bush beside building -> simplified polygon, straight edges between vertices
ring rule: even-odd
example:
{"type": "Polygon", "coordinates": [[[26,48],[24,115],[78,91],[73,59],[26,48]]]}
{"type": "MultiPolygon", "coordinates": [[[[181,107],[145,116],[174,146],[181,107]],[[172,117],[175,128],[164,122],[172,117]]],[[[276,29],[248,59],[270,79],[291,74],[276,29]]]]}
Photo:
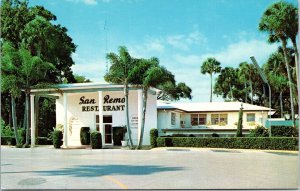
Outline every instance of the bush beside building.
{"type": "Polygon", "coordinates": [[[157,137],[157,147],[189,147],[212,148],[218,148],[241,149],[255,149],[278,150],[298,150],[298,143],[299,139],[295,137],[270,137],[272,138],[266,137],[242,137],[220,138],[208,138],[186,137],[157,137]]]}

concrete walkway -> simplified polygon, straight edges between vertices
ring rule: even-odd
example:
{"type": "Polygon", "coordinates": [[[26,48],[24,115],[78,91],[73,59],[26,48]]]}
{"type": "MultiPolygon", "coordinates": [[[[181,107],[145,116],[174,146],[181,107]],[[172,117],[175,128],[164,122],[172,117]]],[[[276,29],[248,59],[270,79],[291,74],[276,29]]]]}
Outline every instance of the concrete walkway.
{"type": "Polygon", "coordinates": [[[95,150],[87,149],[54,149],[51,147],[42,147],[22,149],[15,148],[1,147],[1,188],[4,189],[298,189],[299,170],[298,161],[298,152],[243,150],[211,149],[185,148],[160,148],[149,150],[138,151],[134,150],[110,149],[95,150]]]}

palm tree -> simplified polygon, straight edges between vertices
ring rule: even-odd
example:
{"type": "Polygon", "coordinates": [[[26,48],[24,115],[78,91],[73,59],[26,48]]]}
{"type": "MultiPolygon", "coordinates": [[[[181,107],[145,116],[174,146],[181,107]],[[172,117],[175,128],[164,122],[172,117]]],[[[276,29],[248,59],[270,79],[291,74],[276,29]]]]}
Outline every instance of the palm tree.
{"type": "Polygon", "coordinates": [[[238,84],[237,83],[237,70],[231,67],[226,67],[222,69],[216,80],[216,82],[214,86],[214,94],[218,95],[222,95],[224,99],[225,99],[229,98],[231,102],[234,99],[236,99],[237,91],[236,92],[238,84]]]}
{"type": "Polygon", "coordinates": [[[2,46],[2,51],[1,64],[2,62],[1,71],[2,75],[1,76],[1,92],[7,92],[9,93],[11,97],[12,115],[13,126],[16,142],[16,143],[19,147],[19,140],[17,132],[17,124],[16,111],[16,107],[15,100],[21,96],[21,88],[22,81],[20,77],[19,79],[19,69],[18,71],[19,60],[17,51],[14,49],[11,43],[4,43],[2,46]]]}
{"type": "MultiPolygon", "coordinates": [[[[30,91],[33,86],[39,84],[45,77],[46,72],[50,69],[52,69],[55,67],[50,63],[45,62],[37,56],[32,56],[29,51],[22,46],[19,50],[13,48],[10,43],[4,43],[3,49],[6,50],[2,53],[4,54],[3,59],[3,65],[2,69],[3,75],[2,82],[3,80],[3,87],[4,91],[9,91],[11,95],[12,99],[12,103],[13,119],[15,118],[15,98],[21,96],[21,90],[25,90],[25,103],[26,139],[24,146],[28,146],[29,142],[29,107],[30,91]]],[[[15,121],[14,129],[16,129],[16,118],[15,121]]]]}
{"type": "Polygon", "coordinates": [[[134,85],[142,86],[142,95],[143,99],[142,110],[143,111],[141,123],[141,131],[138,145],[137,149],[141,148],[143,141],[145,122],[146,109],[148,96],[148,91],[150,87],[156,87],[161,84],[168,82],[175,84],[175,82],[174,75],[162,66],[159,66],[159,60],[156,58],[153,58],[149,59],[141,59],[136,67],[134,67],[130,74],[131,83],[136,84],[134,85]]]}
{"type": "Polygon", "coordinates": [[[288,83],[288,81],[285,76],[279,75],[273,74],[275,73],[270,72],[268,76],[270,83],[275,90],[277,92],[281,92],[279,93],[280,107],[280,115],[282,119],[283,117],[283,103],[282,96],[283,92],[285,89],[288,83]]]}
{"type": "Polygon", "coordinates": [[[298,60],[299,62],[299,56],[296,39],[298,32],[298,9],[293,4],[285,2],[282,2],[283,6],[281,14],[285,14],[282,16],[286,19],[285,22],[289,24],[287,26],[286,24],[287,37],[291,40],[295,53],[295,63],[296,77],[298,92],[300,87],[299,80],[299,65],[298,60]]]}
{"type": "MultiPolygon", "coordinates": [[[[283,116],[283,104],[282,95],[285,90],[286,92],[286,88],[288,85],[288,80],[286,77],[286,71],[284,66],[284,62],[285,62],[281,47],[278,50],[270,55],[265,65],[264,66],[264,70],[268,76],[268,78],[273,89],[277,92],[279,92],[280,110],[280,114],[282,118],[283,116]]],[[[289,52],[291,51],[289,48],[289,52]]]]}
{"type": "Polygon", "coordinates": [[[225,67],[225,68],[221,70],[221,74],[223,74],[225,78],[224,83],[228,84],[229,86],[230,94],[230,98],[232,102],[233,100],[233,85],[232,83],[235,79],[236,78],[235,73],[235,69],[231,67],[225,67]]]}
{"type": "Polygon", "coordinates": [[[119,84],[123,84],[124,86],[125,106],[126,124],[128,135],[129,143],[130,147],[133,147],[133,142],[132,142],[130,125],[129,120],[129,116],[128,99],[129,93],[128,86],[130,83],[129,79],[129,75],[131,71],[136,65],[138,61],[137,59],[132,58],[127,49],[125,46],[120,46],[119,49],[119,55],[118,55],[114,53],[108,53],[107,55],[107,59],[111,62],[111,66],[108,72],[104,77],[107,82],[119,84]]]}
{"type": "Polygon", "coordinates": [[[255,71],[255,70],[254,66],[246,62],[242,62],[241,64],[240,62],[238,76],[241,78],[239,79],[245,83],[249,83],[251,98],[251,104],[253,104],[253,88],[252,83],[253,75],[255,71]]]}
{"type": "Polygon", "coordinates": [[[293,101],[292,80],[290,71],[289,60],[287,53],[287,41],[289,37],[290,33],[289,29],[292,24],[289,18],[290,15],[285,11],[287,11],[288,3],[281,1],[278,2],[273,4],[269,7],[267,9],[264,13],[260,21],[259,26],[259,30],[262,31],[267,32],[269,33],[269,37],[268,41],[271,43],[278,41],[278,40],[281,41],[284,54],[286,68],[288,76],[290,93],[291,112],[293,124],[294,127],[295,125],[295,121],[294,106],[293,101]]]}
{"type": "Polygon", "coordinates": [[[157,88],[161,90],[158,94],[157,97],[158,100],[164,100],[168,101],[173,100],[178,100],[181,98],[192,99],[192,94],[191,96],[192,90],[192,89],[183,82],[178,82],[180,83],[176,84],[170,82],[166,82],[157,86],[157,88]]]}
{"type": "Polygon", "coordinates": [[[20,58],[21,60],[20,73],[23,80],[22,89],[26,90],[25,91],[25,103],[26,125],[26,138],[25,147],[29,145],[29,105],[30,93],[32,86],[36,85],[45,80],[46,75],[47,71],[48,71],[55,68],[51,63],[45,62],[39,57],[37,56],[32,56],[29,51],[22,47],[19,51],[20,58]]]}
{"type": "Polygon", "coordinates": [[[201,69],[201,73],[204,74],[208,73],[210,76],[211,83],[210,90],[210,102],[212,102],[212,75],[215,73],[219,73],[221,71],[220,62],[219,62],[214,58],[207,58],[202,64],[201,69]]]}

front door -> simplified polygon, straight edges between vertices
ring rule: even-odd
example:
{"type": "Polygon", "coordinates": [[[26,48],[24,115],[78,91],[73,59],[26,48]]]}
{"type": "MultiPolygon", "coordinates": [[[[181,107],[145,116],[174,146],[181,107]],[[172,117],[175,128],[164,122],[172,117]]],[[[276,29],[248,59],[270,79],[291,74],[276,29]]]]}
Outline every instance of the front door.
{"type": "Polygon", "coordinates": [[[112,143],[113,138],[112,123],[112,116],[110,115],[107,115],[103,116],[103,122],[104,130],[105,144],[112,144],[113,142],[112,143]]]}

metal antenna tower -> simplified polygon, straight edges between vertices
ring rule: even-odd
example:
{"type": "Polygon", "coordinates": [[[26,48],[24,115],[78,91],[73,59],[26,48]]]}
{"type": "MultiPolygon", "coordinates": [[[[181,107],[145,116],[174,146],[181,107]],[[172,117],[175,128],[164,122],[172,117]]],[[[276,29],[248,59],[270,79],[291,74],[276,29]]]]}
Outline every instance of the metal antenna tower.
{"type": "MultiPolygon", "coordinates": [[[[105,37],[105,54],[109,53],[108,52],[108,47],[107,32],[107,25],[106,27],[107,23],[107,15],[106,13],[104,25],[105,37]]],[[[106,73],[108,73],[108,61],[106,57],[106,73]]]]}

